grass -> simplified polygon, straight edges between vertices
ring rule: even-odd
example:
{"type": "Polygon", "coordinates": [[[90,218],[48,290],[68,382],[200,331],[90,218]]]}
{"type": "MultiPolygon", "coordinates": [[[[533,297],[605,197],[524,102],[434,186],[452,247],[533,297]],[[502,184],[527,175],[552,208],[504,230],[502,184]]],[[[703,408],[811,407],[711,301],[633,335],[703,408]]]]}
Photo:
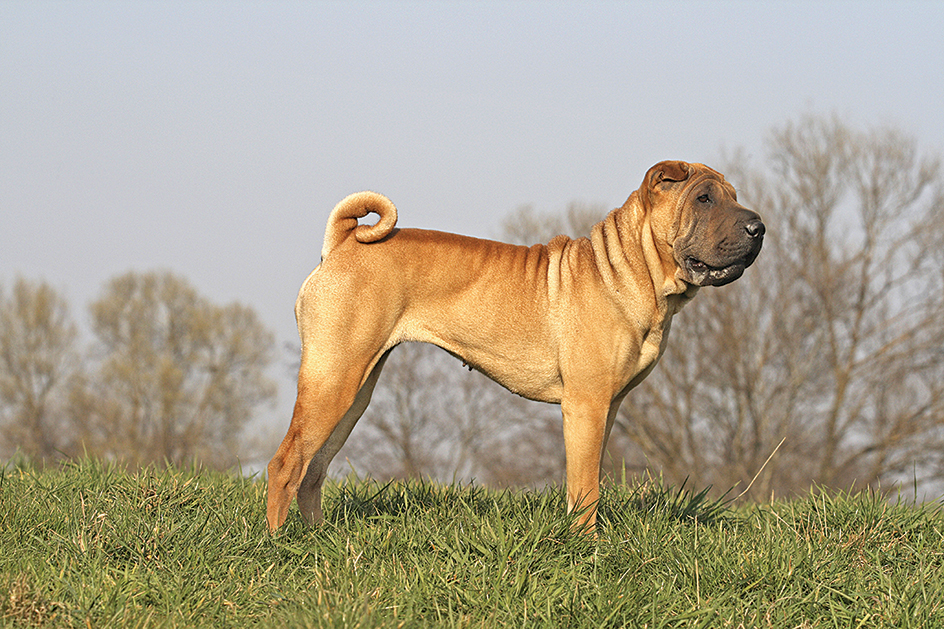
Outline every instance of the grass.
{"type": "Polygon", "coordinates": [[[938,505],[895,504],[873,494],[811,495],[802,499],[731,509],[698,493],[651,484],[608,487],[603,497],[601,535],[595,540],[571,535],[560,491],[496,491],[474,486],[447,486],[418,482],[382,484],[357,479],[327,487],[325,524],[312,530],[302,525],[295,510],[279,536],[266,533],[263,514],[264,482],[197,470],[144,470],[134,475],[101,463],[81,461],[60,469],[7,468],[0,477],[0,626],[127,627],[402,627],[944,627],[944,517],[938,505]]]}

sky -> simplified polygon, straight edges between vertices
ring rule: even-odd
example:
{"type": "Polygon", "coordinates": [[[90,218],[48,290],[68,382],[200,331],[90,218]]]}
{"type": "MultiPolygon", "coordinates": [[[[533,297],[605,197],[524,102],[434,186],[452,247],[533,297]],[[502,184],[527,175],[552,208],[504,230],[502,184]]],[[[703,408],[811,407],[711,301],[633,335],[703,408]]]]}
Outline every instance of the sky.
{"type": "MultiPolygon", "coordinates": [[[[0,285],[9,287],[17,277],[47,281],[64,293],[80,326],[88,327],[87,307],[110,278],[129,270],[171,269],[219,304],[236,301],[253,306],[281,343],[297,344],[293,307],[298,288],[319,258],[325,223],[332,206],[351,193],[368,188],[389,196],[399,209],[399,224],[494,238],[504,217],[523,204],[554,212],[573,200],[616,208],[638,187],[648,167],[664,158],[713,163],[739,147],[757,164],[765,158],[764,141],[771,129],[808,113],[837,115],[861,128],[890,124],[915,137],[926,151],[944,153],[944,2],[698,2],[453,2],[278,2],[1,0],[0,5],[0,285]]],[[[284,432],[295,390],[287,369],[279,369],[279,405],[263,412],[284,432]]]]}

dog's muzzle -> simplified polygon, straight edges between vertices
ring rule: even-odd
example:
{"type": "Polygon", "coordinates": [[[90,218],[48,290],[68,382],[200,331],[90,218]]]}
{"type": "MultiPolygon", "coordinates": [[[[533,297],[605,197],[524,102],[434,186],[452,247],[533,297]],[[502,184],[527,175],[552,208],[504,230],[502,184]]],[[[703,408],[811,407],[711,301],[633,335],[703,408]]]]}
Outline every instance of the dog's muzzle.
{"type": "Polygon", "coordinates": [[[685,270],[689,277],[688,281],[698,286],[721,286],[732,282],[740,277],[746,268],[754,262],[762,247],[766,227],[760,218],[751,211],[753,216],[741,224],[733,237],[724,238],[711,253],[710,263],[693,255],[686,255],[683,264],[685,270]]]}

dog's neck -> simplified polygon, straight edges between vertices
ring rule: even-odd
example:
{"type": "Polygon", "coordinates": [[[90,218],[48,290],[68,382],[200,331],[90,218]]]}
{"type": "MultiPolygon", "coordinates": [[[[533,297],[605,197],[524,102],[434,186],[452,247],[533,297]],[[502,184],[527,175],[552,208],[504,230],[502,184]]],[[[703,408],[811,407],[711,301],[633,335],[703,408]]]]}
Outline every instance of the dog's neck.
{"type": "Polygon", "coordinates": [[[680,269],[671,244],[660,238],[654,229],[649,215],[641,202],[638,191],[632,194],[624,205],[612,212],[618,227],[629,247],[642,253],[642,259],[637,261],[648,269],[653,295],[657,302],[659,312],[670,316],[676,312],[697,293],[697,287],[682,280],[680,276],[680,269]],[[679,302],[677,306],[673,302],[679,302]]]}

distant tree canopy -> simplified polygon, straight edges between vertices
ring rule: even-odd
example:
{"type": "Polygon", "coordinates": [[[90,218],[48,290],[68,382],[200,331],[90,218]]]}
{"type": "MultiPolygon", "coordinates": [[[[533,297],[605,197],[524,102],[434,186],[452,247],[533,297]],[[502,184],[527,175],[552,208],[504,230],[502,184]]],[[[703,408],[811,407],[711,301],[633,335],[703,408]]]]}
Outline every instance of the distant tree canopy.
{"type": "Polygon", "coordinates": [[[79,361],[76,345],[77,331],[64,298],[46,282],[33,284],[21,278],[16,281],[9,296],[0,286],[0,436],[8,445],[15,444],[31,455],[39,457],[54,457],[65,444],[62,436],[70,430],[62,411],[79,361]]]}
{"type": "MultiPolygon", "coordinates": [[[[920,153],[916,140],[893,128],[854,129],[836,117],[805,116],[774,129],[768,138],[766,160],[757,168],[738,154],[717,166],[737,188],[740,202],[762,214],[768,229],[763,252],[739,281],[721,288],[706,288],[676,317],[665,356],[652,374],[623,401],[606,458],[612,469],[664,475],[668,482],[746,488],[754,498],[806,490],[812,484],[833,488],[944,482],[944,184],[938,158],[920,153]]],[[[83,351],[65,300],[47,284],[17,280],[11,292],[0,289],[0,449],[5,456],[15,449],[41,459],[83,453],[141,463],[201,461],[220,468],[232,463],[236,441],[254,410],[274,396],[274,385],[263,374],[272,357],[273,338],[248,306],[212,304],[183,279],[170,273],[130,273],[112,280],[91,307],[93,343],[83,351]]],[[[564,467],[559,408],[518,399],[435,348],[410,345],[394,351],[374,394],[374,400],[345,449],[358,470],[380,477],[468,477],[499,485],[560,482],[564,467]]],[[[541,214],[526,206],[508,216],[501,238],[524,244],[542,243],[559,234],[583,236],[608,208],[573,204],[562,214],[541,214]]]]}
{"type": "Polygon", "coordinates": [[[127,273],[108,282],[100,298],[91,305],[93,344],[81,358],[75,347],[75,325],[69,320],[64,300],[47,285],[18,280],[12,298],[0,300],[0,352],[4,368],[0,383],[1,419],[6,452],[16,448],[33,457],[50,458],[84,453],[140,464],[152,462],[182,464],[197,460],[210,466],[225,467],[234,463],[237,440],[255,408],[274,397],[275,385],[263,373],[273,356],[274,338],[250,308],[236,303],[218,307],[199,294],[186,280],[172,273],[127,273]]]}

